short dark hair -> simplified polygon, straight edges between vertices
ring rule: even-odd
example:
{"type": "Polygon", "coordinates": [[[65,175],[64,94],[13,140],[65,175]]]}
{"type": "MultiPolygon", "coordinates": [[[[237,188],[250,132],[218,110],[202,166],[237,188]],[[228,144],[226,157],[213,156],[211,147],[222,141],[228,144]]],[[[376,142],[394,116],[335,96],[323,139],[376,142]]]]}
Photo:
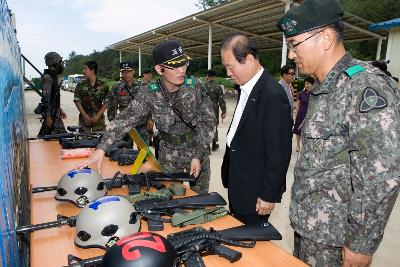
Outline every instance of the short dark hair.
{"type": "Polygon", "coordinates": [[[208,69],[210,70],[207,70],[207,74],[206,72],[207,76],[211,77],[215,77],[216,76],[216,72],[212,69],[208,69]]]}
{"type": "Polygon", "coordinates": [[[304,82],[308,82],[312,84],[314,84],[315,80],[312,76],[306,76],[308,77],[304,78],[304,82]]]}
{"type": "Polygon", "coordinates": [[[373,66],[381,70],[381,71],[385,71],[383,72],[387,71],[387,65],[385,61],[378,60],[374,60],[371,64],[373,66]]]}
{"type": "Polygon", "coordinates": [[[287,64],[287,65],[282,66],[281,69],[280,74],[281,72],[281,76],[283,76],[283,74],[288,74],[290,69],[296,70],[295,69],[292,65],[287,64]]]}
{"type": "Polygon", "coordinates": [[[88,61],[84,63],[84,66],[87,66],[89,69],[94,71],[95,75],[97,75],[98,67],[98,65],[96,61],[90,60],[92,61],[88,61]]]}
{"type": "Polygon", "coordinates": [[[226,49],[231,48],[234,56],[237,61],[242,64],[244,63],[246,58],[248,54],[253,55],[253,56],[256,60],[258,57],[258,51],[255,42],[246,35],[242,33],[239,33],[235,32],[237,33],[232,33],[225,37],[222,43],[221,48],[222,46],[221,51],[226,49]]]}
{"type": "Polygon", "coordinates": [[[326,26],[327,28],[331,28],[336,34],[336,38],[339,43],[342,43],[344,39],[344,24],[342,20],[340,20],[326,26]]]}

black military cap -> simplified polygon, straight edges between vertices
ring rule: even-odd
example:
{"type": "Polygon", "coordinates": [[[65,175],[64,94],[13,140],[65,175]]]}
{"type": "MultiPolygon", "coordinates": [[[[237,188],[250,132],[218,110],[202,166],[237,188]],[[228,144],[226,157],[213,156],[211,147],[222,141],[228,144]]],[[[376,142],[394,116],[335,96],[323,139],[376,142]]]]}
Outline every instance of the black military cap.
{"type": "Polygon", "coordinates": [[[134,68],[133,63],[131,62],[126,61],[128,62],[121,62],[120,65],[120,71],[132,71],[134,68]]]}
{"type": "Polygon", "coordinates": [[[150,73],[153,71],[149,68],[145,68],[144,70],[143,68],[142,74],[145,74],[150,73]]]}
{"type": "Polygon", "coordinates": [[[214,70],[210,69],[207,71],[207,76],[214,77],[212,76],[216,76],[216,72],[214,70]]]}
{"type": "Polygon", "coordinates": [[[191,58],[185,54],[180,43],[175,40],[167,40],[158,44],[153,50],[153,57],[155,65],[159,65],[160,64],[172,67],[178,67],[184,65],[191,58]]]}
{"type": "Polygon", "coordinates": [[[342,8],[337,0],[305,0],[304,3],[293,7],[280,18],[277,24],[278,29],[282,31],[286,38],[296,36],[305,32],[325,26],[333,23],[337,21],[341,20],[344,13],[342,8]]]}

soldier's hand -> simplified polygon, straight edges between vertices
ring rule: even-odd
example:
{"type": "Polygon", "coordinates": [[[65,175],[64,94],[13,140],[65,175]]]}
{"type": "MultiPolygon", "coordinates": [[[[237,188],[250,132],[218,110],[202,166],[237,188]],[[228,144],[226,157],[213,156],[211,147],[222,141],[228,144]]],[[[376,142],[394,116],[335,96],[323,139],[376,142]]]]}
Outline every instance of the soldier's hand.
{"type": "Polygon", "coordinates": [[[342,251],[343,267],[369,267],[372,261],[372,256],[367,255],[353,252],[348,247],[344,246],[342,251]]]}
{"type": "Polygon", "coordinates": [[[262,200],[262,199],[258,197],[256,203],[256,213],[257,211],[258,215],[262,215],[271,214],[271,213],[275,206],[275,203],[266,202],[262,200]]]}
{"type": "Polygon", "coordinates": [[[101,174],[101,168],[105,153],[102,149],[96,149],[90,157],[84,161],[75,166],[74,169],[81,169],[86,167],[92,164],[97,162],[97,168],[100,174],[101,174]]]}
{"type": "Polygon", "coordinates": [[[191,163],[191,167],[190,174],[197,178],[199,176],[201,169],[201,164],[199,159],[194,159],[196,158],[192,159],[191,163]]]}
{"type": "Polygon", "coordinates": [[[93,118],[92,116],[90,120],[92,124],[98,123],[96,122],[99,120],[100,116],[98,116],[97,114],[93,116],[93,118]]]}
{"type": "Polygon", "coordinates": [[[150,131],[152,130],[154,125],[154,121],[152,119],[148,119],[146,127],[147,130],[150,131]]]}
{"type": "Polygon", "coordinates": [[[45,119],[45,123],[47,128],[51,128],[51,127],[53,123],[53,118],[52,120],[51,116],[47,115],[45,119]]]}
{"type": "Polygon", "coordinates": [[[90,126],[92,124],[91,119],[87,114],[82,114],[83,119],[84,121],[84,125],[86,126],[90,126]]]}
{"type": "Polygon", "coordinates": [[[221,118],[223,121],[226,117],[226,112],[221,114],[221,118]]]}

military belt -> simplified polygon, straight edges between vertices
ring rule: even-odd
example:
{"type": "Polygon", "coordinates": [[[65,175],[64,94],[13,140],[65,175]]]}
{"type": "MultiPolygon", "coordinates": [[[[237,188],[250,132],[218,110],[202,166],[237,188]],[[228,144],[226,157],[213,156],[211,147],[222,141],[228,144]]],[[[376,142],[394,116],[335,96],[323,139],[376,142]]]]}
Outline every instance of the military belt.
{"type": "Polygon", "coordinates": [[[163,132],[160,131],[159,133],[160,135],[160,139],[168,143],[172,144],[177,145],[194,141],[196,135],[194,131],[191,131],[185,134],[177,135],[179,134],[170,134],[163,132]]]}

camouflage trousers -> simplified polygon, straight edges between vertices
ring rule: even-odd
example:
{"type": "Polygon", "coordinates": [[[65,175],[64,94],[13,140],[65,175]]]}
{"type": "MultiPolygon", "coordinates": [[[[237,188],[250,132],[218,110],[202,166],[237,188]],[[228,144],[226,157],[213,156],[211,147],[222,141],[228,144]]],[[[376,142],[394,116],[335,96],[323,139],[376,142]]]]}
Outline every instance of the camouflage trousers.
{"type": "Polygon", "coordinates": [[[334,247],[315,242],[309,239],[305,238],[294,232],[294,248],[293,255],[302,261],[314,267],[324,267],[328,266],[331,267],[342,266],[342,247],[334,247]]]}
{"type": "Polygon", "coordinates": [[[216,129],[214,135],[213,143],[217,143],[219,139],[218,136],[218,126],[219,124],[217,119],[217,122],[216,129]]]}
{"type": "MultiPolygon", "coordinates": [[[[164,142],[160,141],[159,162],[166,172],[190,172],[191,162],[193,158],[193,147],[191,150],[190,148],[174,149],[170,147],[166,147],[164,142]]],[[[190,188],[194,191],[200,194],[203,193],[207,193],[209,189],[210,173],[210,164],[209,151],[206,151],[202,158],[201,167],[201,171],[195,183],[190,185],[190,188]]]]}
{"type": "Polygon", "coordinates": [[[104,115],[94,124],[89,126],[85,125],[84,122],[83,118],[80,114],[79,117],[79,125],[82,126],[82,131],[85,132],[94,132],[105,131],[106,127],[105,123],[105,119],[104,115]]]}

